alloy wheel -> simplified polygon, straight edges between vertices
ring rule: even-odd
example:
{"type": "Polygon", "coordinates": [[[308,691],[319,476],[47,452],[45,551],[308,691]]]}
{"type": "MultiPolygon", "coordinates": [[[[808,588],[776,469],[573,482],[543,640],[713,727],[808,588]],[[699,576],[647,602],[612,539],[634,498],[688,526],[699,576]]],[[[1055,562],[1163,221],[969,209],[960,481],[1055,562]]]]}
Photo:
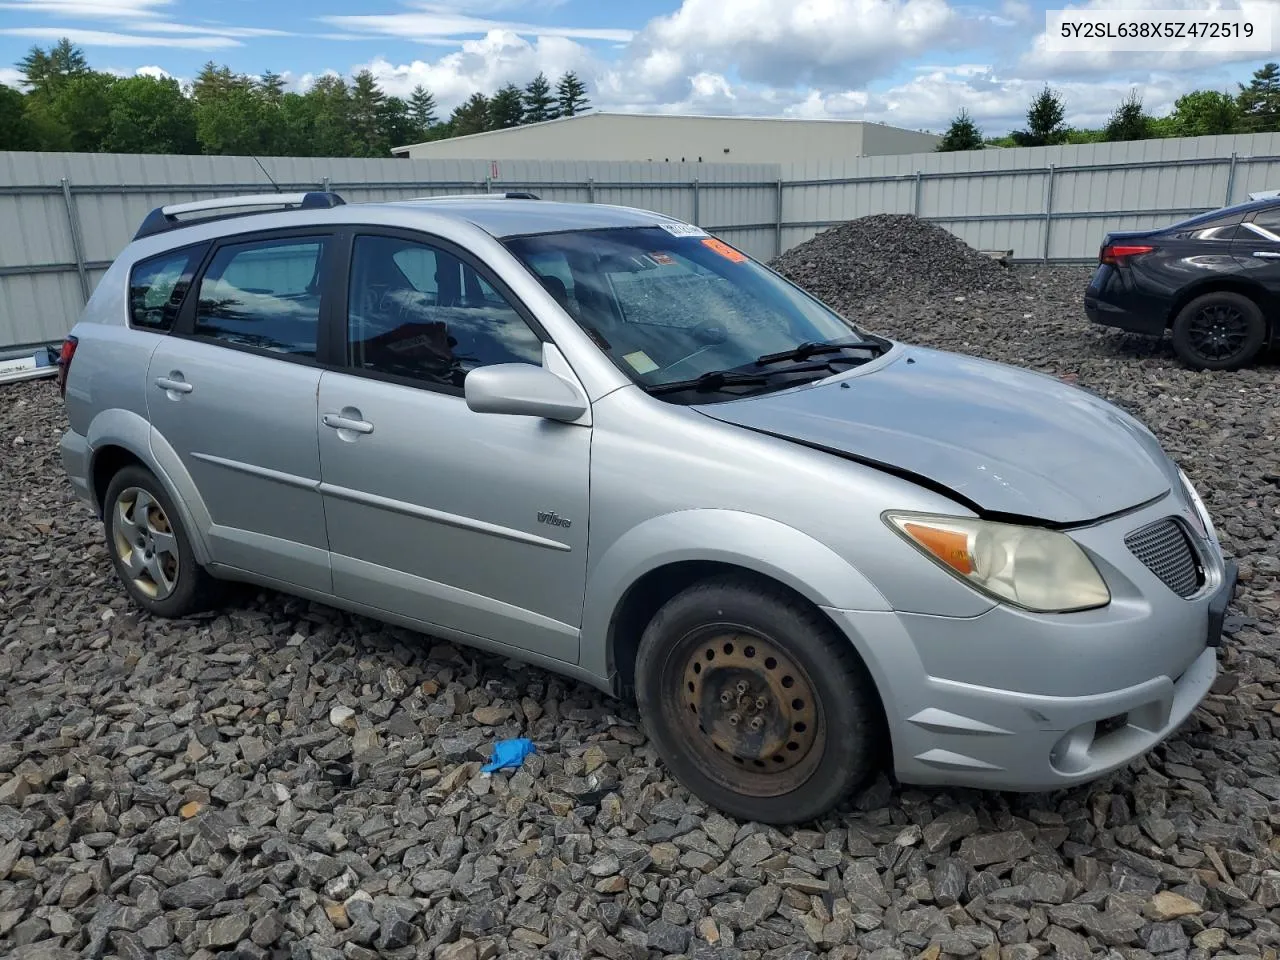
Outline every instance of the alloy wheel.
{"type": "Polygon", "coordinates": [[[113,545],[119,560],[134,586],[144,595],[154,600],[163,600],[172,594],[177,585],[179,572],[179,552],[176,538],[170,521],[157,499],[144,489],[129,486],[118,495],[113,506],[113,545]]]}
{"type": "Polygon", "coordinates": [[[1188,339],[1191,346],[1196,352],[1208,360],[1221,361],[1233,356],[1243,348],[1249,336],[1249,323],[1243,312],[1229,304],[1209,304],[1199,311],[1192,320],[1188,330],[1188,339]]]}

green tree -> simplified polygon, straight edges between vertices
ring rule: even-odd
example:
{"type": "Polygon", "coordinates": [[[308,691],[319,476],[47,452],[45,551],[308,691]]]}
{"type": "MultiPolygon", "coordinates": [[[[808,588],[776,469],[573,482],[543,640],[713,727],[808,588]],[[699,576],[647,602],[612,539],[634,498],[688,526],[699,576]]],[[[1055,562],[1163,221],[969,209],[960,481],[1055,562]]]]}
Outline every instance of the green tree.
{"type": "Polygon", "coordinates": [[[1047,85],[1035,98],[1027,111],[1027,130],[1013,131],[1011,135],[1017,146],[1043,146],[1065,143],[1068,134],[1064,126],[1065,106],[1060,96],[1047,85]]]}
{"type": "Polygon", "coordinates": [[[557,84],[557,90],[558,112],[560,117],[571,117],[590,110],[586,87],[573,71],[569,71],[562,76],[557,84]]]}
{"type": "Polygon", "coordinates": [[[405,145],[415,142],[418,131],[415,121],[411,118],[409,104],[401,98],[392,96],[386,98],[379,110],[378,122],[379,132],[379,141],[384,147],[383,155],[389,153],[392,147],[405,145]]]}
{"type": "Polygon", "coordinates": [[[82,51],[71,43],[69,39],[63,38],[47,51],[35,45],[17,65],[30,92],[36,95],[53,96],[66,81],[89,72],[87,61],[82,51]]]}
{"type": "Polygon", "coordinates": [[[940,152],[951,152],[983,149],[984,144],[980,131],[966,110],[962,108],[945,133],[937,146],[936,150],[940,152]]]}
{"type": "Polygon", "coordinates": [[[1280,64],[1269,62],[1255,72],[1248,86],[1241,84],[1237,100],[1241,115],[1241,126],[1244,132],[1272,132],[1280,130],[1280,64]]]}
{"type": "Polygon", "coordinates": [[[26,96],[19,90],[0,83],[0,150],[34,150],[37,146],[35,132],[26,114],[26,96]]]}
{"type": "Polygon", "coordinates": [[[352,106],[349,88],[341,77],[328,75],[318,78],[306,95],[312,114],[312,135],[314,139],[311,155],[326,157],[346,157],[355,155],[351,132],[351,116],[352,106]]]}
{"type": "Polygon", "coordinates": [[[218,65],[208,60],[202,67],[192,85],[192,96],[197,102],[218,97],[238,86],[243,86],[248,82],[246,78],[237,77],[228,67],[218,65]]]}
{"type": "Polygon", "coordinates": [[[271,118],[259,91],[250,83],[236,83],[219,93],[207,92],[196,101],[195,112],[197,136],[203,153],[217,155],[256,155],[266,153],[271,142],[271,118]]]}
{"type": "Polygon", "coordinates": [[[355,152],[362,156],[384,156],[389,148],[380,135],[380,117],[386,98],[370,71],[366,69],[355,75],[350,91],[350,116],[355,152]]]}
{"type": "Polygon", "coordinates": [[[523,122],[524,108],[520,89],[513,84],[507,84],[496,93],[489,102],[489,129],[501,129],[514,127],[519,125],[523,122]]]}
{"type": "Polygon", "coordinates": [[[278,107],[284,94],[285,84],[283,77],[275,72],[268,70],[258,78],[258,87],[265,102],[278,107]]]}
{"type": "Polygon", "coordinates": [[[94,152],[103,148],[103,142],[109,126],[110,91],[119,80],[109,74],[88,71],[69,76],[57,85],[49,103],[48,114],[64,131],[65,149],[80,152],[94,152]]]}
{"type": "Polygon", "coordinates": [[[525,123],[536,123],[555,118],[557,114],[555,101],[552,95],[550,84],[544,74],[540,72],[526,87],[523,94],[524,106],[524,115],[523,119],[525,123]]]}
{"type": "Polygon", "coordinates": [[[199,152],[194,103],[184,96],[176,79],[136,76],[113,83],[108,95],[107,130],[103,139],[103,149],[112,152],[160,154],[194,154],[199,152]]]}
{"type": "Polygon", "coordinates": [[[1152,118],[1144,111],[1142,99],[1135,88],[1129,94],[1114,110],[1104,129],[1104,139],[1111,142],[1141,140],[1152,138],[1152,118]]]}
{"type": "Polygon", "coordinates": [[[489,101],[484,94],[477,92],[462,104],[455,108],[450,118],[451,136],[462,136],[482,132],[489,129],[489,101]]]}
{"type": "Polygon", "coordinates": [[[412,91],[409,100],[409,113],[418,133],[419,139],[425,139],[432,127],[436,126],[438,122],[435,98],[426,88],[419,84],[412,91]]]}
{"type": "Polygon", "coordinates": [[[1230,134],[1238,131],[1241,121],[1240,105],[1234,97],[1227,93],[1211,90],[1197,90],[1183,95],[1177,99],[1171,116],[1173,135],[1186,137],[1230,134]]]}

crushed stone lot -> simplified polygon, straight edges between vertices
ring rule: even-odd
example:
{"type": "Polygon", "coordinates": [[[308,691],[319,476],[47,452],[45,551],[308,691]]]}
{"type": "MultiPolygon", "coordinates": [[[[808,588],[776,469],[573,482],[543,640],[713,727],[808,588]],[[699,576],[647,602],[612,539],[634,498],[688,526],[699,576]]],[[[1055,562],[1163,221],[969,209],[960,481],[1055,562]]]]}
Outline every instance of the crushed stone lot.
{"type": "Polygon", "coordinates": [[[660,768],[632,707],[555,676],[281,595],[241,590],[222,615],[167,622],[137,615],[115,581],[97,519],[73,498],[56,453],[65,418],[51,381],[0,387],[0,956],[47,960],[66,957],[425,958],[484,960],[494,956],[759,958],[824,956],[841,960],[1223,957],[1275,958],[1280,947],[1280,532],[1280,367],[1273,358],[1240,373],[1197,374],[1180,367],[1166,346],[1089,326],[1080,306],[1086,268],[996,265],[925,224],[912,224],[916,256],[879,285],[866,275],[876,257],[847,249],[869,231],[865,224],[794,250],[777,266],[877,333],[1035,368],[1095,391],[1146,421],[1198,486],[1241,573],[1214,693],[1174,737],[1125,770],[1083,788],[1032,796],[897,787],[881,776],[824,823],[784,831],[725,819],[692,798],[660,768]],[[478,773],[495,739],[530,736],[540,749],[518,772],[478,773]]]}

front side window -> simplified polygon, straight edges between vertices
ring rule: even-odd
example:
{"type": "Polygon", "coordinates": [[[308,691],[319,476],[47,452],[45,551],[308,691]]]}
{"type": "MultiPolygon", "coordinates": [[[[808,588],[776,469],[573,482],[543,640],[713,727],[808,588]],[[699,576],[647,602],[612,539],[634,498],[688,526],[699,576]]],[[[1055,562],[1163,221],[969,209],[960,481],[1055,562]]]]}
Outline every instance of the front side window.
{"type": "Polygon", "coordinates": [[[711,399],[705,394],[734,395],[794,385],[800,380],[824,377],[883,353],[890,343],[869,336],[798,288],[713,236],[676,236],[659,226],[551,233],[509,239],[505,245],[555,293],[567,311],[618,366],[642,387],[675,399],[711,399]],[[690,386],[689,397],[679,397],[682,383],[690,386]]]}
{"type": "Polygon", "coordinates": [[[348,298],[348,363],[356,368],[440,386],[461,387],[468,371],[484,365],[514,362],[541,364],[541,340],[505,298],[467,264],[445,250],[415,241],[383,236],[359,236],[354,240],[348,298]]]}
{"type": "Polygon", "coordinates": [[[226,245],[216,251],[199,285],[194,334],[238,345],[301,357],[316,357],[320,309],[321,265],[326,241],[322,238],[292,239],[226,245]]]}
{"type": "Polygon", "coordinates": [[[171,328],[184,298],[194,272],[207,246],[201,245],[169,252],[138,262],[132,269],[129,288],[130,318],[133,326],[165,333],[171,328]]]}

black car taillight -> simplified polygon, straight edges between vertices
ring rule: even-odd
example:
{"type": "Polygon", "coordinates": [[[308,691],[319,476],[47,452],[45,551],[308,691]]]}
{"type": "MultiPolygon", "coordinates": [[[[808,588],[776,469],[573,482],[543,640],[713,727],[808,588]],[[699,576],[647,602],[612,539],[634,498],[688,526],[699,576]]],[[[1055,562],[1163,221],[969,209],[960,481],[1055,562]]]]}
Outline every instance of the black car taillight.
{"type": "Polygon", "coordinates": [[[78,343],[78,338],[70,335],[63,341],[57,362],[58,369],[57,382],[60,395],[65,397],[66,387],[69,371],[78,343]]]}
{"type": "Polygon", "coordinates": [[[1129,257],[1136,256],[1152,252],[1154,249],[1153,245],[1109,243],[1103,246],[1099,255],[1099,263],[1117,265],[1123,260],[1129,257]]]}

